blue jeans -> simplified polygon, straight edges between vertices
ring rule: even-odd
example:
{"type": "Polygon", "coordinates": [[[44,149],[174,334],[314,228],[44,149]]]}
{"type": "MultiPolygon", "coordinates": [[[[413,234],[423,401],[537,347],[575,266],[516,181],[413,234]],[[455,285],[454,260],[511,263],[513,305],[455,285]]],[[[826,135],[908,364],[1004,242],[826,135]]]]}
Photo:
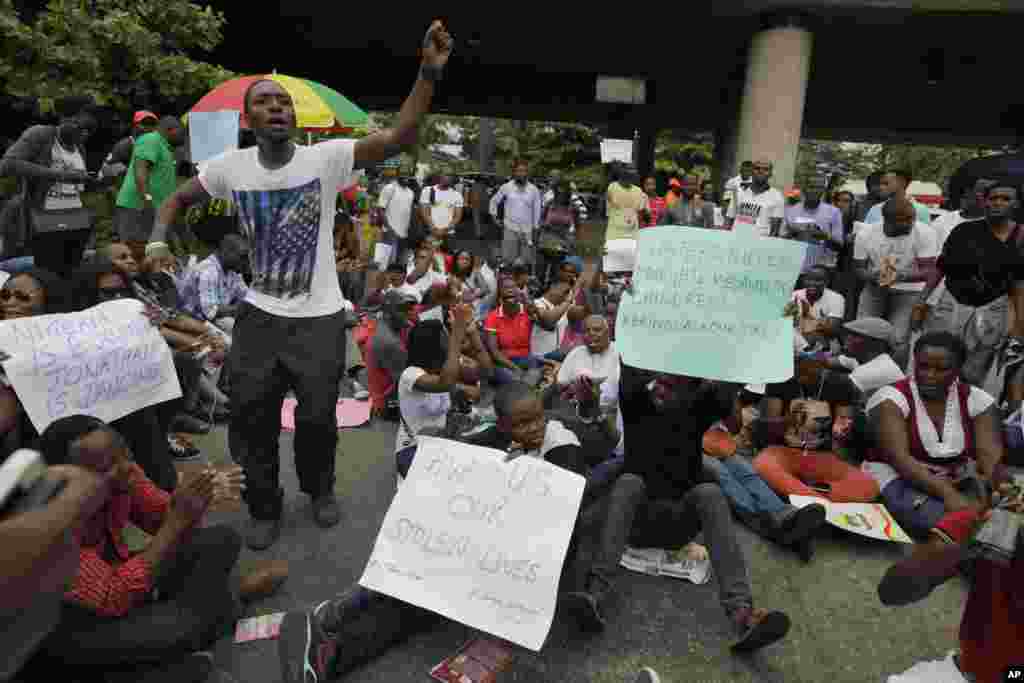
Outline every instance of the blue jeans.
{"type": "Polygon", "coordinates": [[[753,468],[751,464],[741,456],[735,455],[725,459],[715,458],[705,455],[703,461],[705,468],[715,473],[719,480],[720,487],[733,508],[741,513],[753,516],[777,512],[785,508],[786,504],[767,484],[753,468]]]}

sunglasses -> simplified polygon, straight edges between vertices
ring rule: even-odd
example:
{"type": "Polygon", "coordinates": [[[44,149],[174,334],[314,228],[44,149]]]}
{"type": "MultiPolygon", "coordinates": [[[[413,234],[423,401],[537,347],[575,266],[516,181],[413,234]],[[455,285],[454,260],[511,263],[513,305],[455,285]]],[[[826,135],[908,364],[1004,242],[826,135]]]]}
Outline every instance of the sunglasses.
{"type": "Polygon", "coordinates": [[[28,304],[32,302],[32,295],[16,290],[10,290],[4,289],[0,291],[0,301],[6,302],[11,300],[13,298],[19,302],[22,303],[28,304]]]}

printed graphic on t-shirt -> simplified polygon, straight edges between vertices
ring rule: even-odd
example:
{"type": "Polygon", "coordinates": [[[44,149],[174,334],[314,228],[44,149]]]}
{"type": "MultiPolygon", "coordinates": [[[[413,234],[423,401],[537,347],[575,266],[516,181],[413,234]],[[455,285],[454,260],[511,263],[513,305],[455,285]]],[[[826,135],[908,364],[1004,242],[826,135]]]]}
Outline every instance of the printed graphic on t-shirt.
{"type": "Polygon", "coordinates": [[[255,291],[274,298],[289,299],[310,294],[316,260],[322,209],[320,179],[315,179],[302,186],[278,190],[235,191],[234,196],[242,226],[253,247],[251,253],[252,283],[251,288],[255,291]]]}
{"type": "Polygon", "coordinates": [[[754,225],[758,224],[760,215],[764,207],[763,205],[752,201],[742,202],[738,205],[737,210],[736,222],[744,224],[754,225]]]}

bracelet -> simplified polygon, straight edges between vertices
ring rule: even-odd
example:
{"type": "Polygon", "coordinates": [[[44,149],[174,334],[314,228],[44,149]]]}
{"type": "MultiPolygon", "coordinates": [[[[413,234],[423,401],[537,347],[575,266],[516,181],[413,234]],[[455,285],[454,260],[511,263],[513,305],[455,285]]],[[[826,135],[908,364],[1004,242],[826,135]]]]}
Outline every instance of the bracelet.
{"type": "Polygon", "coordinates": [[[444,67],[434,65],[422,64],[420,70],[420,76],[423,80],[434,83],[439,82],[443,80],[443,75],[444,67]]]}
{"type": "Polygon", "coordinates": [[[145,252],[147,256],[161,249],[169,249],[168,245],[164,242],[159,241],[157,242],[151,242],[146,245],[145,252]]]}

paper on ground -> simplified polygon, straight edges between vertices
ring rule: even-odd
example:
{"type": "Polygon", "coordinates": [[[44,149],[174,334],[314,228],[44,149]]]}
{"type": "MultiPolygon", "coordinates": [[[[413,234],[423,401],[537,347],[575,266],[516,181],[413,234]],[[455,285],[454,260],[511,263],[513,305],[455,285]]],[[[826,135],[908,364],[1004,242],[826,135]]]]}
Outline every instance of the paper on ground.
{"type": "Polygon", "coordinates": [[[835,503],[818,497],[790,495],[790,502],[796,507],[801,508],[813,503],[822,504],[826,509],[827,521],[838,528],[871,538],[886,541],[911,544],[915,542],[902,529],[883,504],[875,503],[835,503]]]}
{"type": "Polygon", "coordinates": [[[654,576],[663,576],[688,580],[695,584],[700,585],[707,583],[711,575],[711,565],[710,560],[692,560],[685,558],[683,550],[671,550],[656,548],[636,548],[628,547],[620,559],[620,565],[629,570],[654,576]]]}
{"type": "Polygon", "coordinates": [[[110,422],[143,408],[181,397],[181,391],[170,349],[159,332],[143,314],[143,304],[132,298],[104,303],[79,313],[46,315],[0,322],[0,349],[11,357],[2,364],[6,374],[34,426],[40,433],[55,420],[73,414],[86,414],[110,422]]]}
{"type": "Polygon", "coordinates": [[[553,621],[559,578],[582,497],[584,478],[534,457],[521,457],[507,463],[503,452],[431,437],[420,437],[417,456],[388,511],[360,584],[536,651],[542,647],[553,621]]]}
{"type": "MultiPolygon", "coordinates": [[[[339,399],[336,408],[337,428],[349,428],[361,426],[367,423],[370,418],[371,406],[369,401],[360,401],[353,399],[339,399]]],[[[282,402],[281,421],[282,428],[288,431],[295,431],[295,412],[297,405],[297,400],[293,398],[287,398],[282,402]]]]}
{"type": "Polygon", "coordinates": [[[242,620],[237,623],[234,641],[236,644],[264,639],[273,639],[279,636],[281,625],[285,616],[284,611],[275,614],[263,615],[242,620]]]}

